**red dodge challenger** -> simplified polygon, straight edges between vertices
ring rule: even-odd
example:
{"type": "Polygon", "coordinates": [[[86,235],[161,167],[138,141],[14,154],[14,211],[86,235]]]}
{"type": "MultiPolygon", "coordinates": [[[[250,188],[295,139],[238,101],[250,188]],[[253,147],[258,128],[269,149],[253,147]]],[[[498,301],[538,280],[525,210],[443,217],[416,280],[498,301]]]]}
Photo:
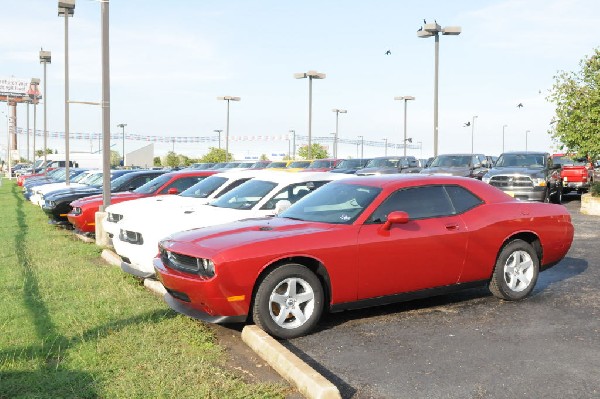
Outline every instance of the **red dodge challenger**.
{"type": "Polygon", "coordinates": [[[166,289],[165,300],[175,311],[210,322],[243,322],[249,317],[268,333],[280,338],[298,337],[313,331],[323,311],[332,312],[385,304],[484,285],[497,297],[506,300],[521,300],[532,292],[540,271],[559,262],[570,249],[574,232],[569,213],[562,205],[522,202],[481,181],[462,177],[407,175],[385,175],[350,178],[330,183],[304,198],[275,217],[247,220],[173,234],[160,242],[154,265],[158,276],[166,289]]]}
{"type": "MultiPolygon", "coordinates": [[[[139,179],[143,179],[145,184],[141,185],[135,185],[136,189],[128,192],[116,193],[111,196],[111,204],[147,197],[169,194],[178,194],[195,184],[206,177],[216,173],[218,171],[200,170],[185,171],[173,172],[162,174],[158,171],[145,171],[133,172],[128,175],[137,174],[139,179]],[[154,172],[154,176],[149,174],[154,172]]],[[[72,210],[66,215],[69,221],[77,231],[87,234],[95,233],[95,214],[99,209],[103,202],[102,195],[94,195],[76,200],[71,203],[72,210]]]]}

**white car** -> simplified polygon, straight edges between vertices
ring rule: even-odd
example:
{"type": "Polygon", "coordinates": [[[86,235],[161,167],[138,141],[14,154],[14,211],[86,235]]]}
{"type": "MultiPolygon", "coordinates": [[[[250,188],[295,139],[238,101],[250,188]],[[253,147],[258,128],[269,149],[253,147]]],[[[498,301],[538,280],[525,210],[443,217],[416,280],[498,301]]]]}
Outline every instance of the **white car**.
{"type": "Polygon", "coordinates": [[[103,228],[110,239],[119,234],[120,224],[124,218],[135,218],[142,214],[145,217],[163,212],[168,212],[169,209],[187,208],[187,210],[192,209],[197,206],[204,205],[223,194],[256,176],[258,171],[245,170],[236,172],[230,171],[216,174],[206,178],[184,191],[178,195],[168,195],[144,198],[123,202],[117,204],[111,205],[106,208],[107,216],[103,222],[103,228]]]}
{"type": "Polygon", "coordinates": [[[84,172],[70,180],[70,184],[67,188],[66,182],[44,184],[35,188],[34,193],[30,197],[31,202],[41,207],[44,203],[44,196],[51,192],[68,188],[74,188],[87,187],[91,184],[94,184],[99,178],[101,181],[102,170],[90,170],[85,172],[84,172]]]}
{"type": "Polygon", "coordinates": [[[331,181],[351,177],[352,175],[325,172],[283,173],[276,171],[257,171],[257,176],[223,195],[208,204],[199,206],[192,210],[183,208],[160,213],[155,215],[141,215],[135,218],[128,217],[121,222],[119,234],[113,237],[113,247],[122,260],[121,267],[124,271],[139,277],[146,278],[154,276],[153,260],[156,255],[159,240],[175,232],[225,223],[248,218],[270,216],[277,214],[276,204],[281,201],[280,207],[294,203],[312,191],[331,181]]]}

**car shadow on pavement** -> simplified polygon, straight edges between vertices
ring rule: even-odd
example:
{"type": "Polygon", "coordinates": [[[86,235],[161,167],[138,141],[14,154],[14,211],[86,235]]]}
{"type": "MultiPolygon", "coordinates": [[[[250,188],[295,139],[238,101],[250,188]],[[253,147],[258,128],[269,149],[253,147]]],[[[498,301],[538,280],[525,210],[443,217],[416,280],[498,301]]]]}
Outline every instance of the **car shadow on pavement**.
{"type": "Polygon", "coordinates": [[[588,262],[584,259],[566,257],[560,262],[554,266],[541,272],[539,275],[537,283],[532,295],[534,296],[544,291],[549,287],[553,285],[564,281],[574,277],[584,272],[588,267],[588,262]]]}

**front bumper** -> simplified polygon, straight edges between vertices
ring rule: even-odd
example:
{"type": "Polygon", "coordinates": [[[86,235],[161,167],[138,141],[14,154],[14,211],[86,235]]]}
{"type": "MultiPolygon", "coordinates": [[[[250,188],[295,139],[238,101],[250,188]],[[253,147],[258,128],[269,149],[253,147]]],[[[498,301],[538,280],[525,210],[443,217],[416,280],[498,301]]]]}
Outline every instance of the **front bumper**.
{"type": "Polygon", "coordinates": [[[525,201],[544,201],[546,189],[546,187],[535,187],[532,189],[525,190],[521,189],[515,189],[511,190],[510,188],[498,188],[517,199],[525,201]]]}
{"type": "Polygon", "coordinates": [[[122,270],[123,271],[127,273],[143,279],[148,278],[152,278],[153,280],[156,276],[154,269],[151,272],[138,269],[131,264],[123,260],[122,260],[120,266],[122,270]]]}
{"type": "Polygon", "coordinates": [[[206,279],[190,274],[177,271],[166,267],[159,258],[155,258],[153,262],[157,277],[166,289],[165,300],[170,307],[178,312],[194,318],[213,323],[224,323],[243,322],[247,319],[251,294],[251,287],[230,287],[227,280],[222,285],[217,277],[206,279]]]}

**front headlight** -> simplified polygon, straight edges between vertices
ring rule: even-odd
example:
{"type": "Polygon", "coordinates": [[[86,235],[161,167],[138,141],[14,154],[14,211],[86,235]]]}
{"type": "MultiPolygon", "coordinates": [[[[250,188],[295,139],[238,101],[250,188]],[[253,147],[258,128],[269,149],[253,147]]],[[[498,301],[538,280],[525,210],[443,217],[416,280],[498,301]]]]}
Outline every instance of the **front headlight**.
{"type": "Polygon", "coordinates": [[[534,185],[535,186],[545,187],[546,185],[546,180],[543,178],[532,178],[534,185]]]}
{"type": "Polygon", "coordinates": [[[56,202],[54,201],[45,200],[44,203],[46,208],[55,208],[56,204],[56,202]]]}
{"type": "Polygon", "coordinates": [[[136,245],[143,245],[143,238],[142,234],[137,232],[120,229],[119,238],[121,241],[129,243],[136,245]]]}
{"type": "Polygon", "coordinates": [[[79,207],[74,207],[71,212],[71,214],[76,215],[78,215],[82,214],[82,209],[79,207]]]}
{"type": "Polygon", "coordinates": [[[121,220],[122,220],[123,216],[122,214],[118,214],[109,212],[107,216],[107,220],[108,222],[117,223],[121,220]]]}
{"type": "Polygon", "coordinates": [[[490,183],[489,182],[491,178],[492,177],[488,174],[486,174],[482,177],[482,181],[486,183],[490,183]]]}
{"type": "Polygon", "coordinates": [[[159,255],[163,263],[167,266],[175,270],[186,273],[195,274],[203,277],[212,278],[215,274],[215,266],[213,261],[205,258],[199,258],[174,252],[164,248],[159,245],[159,255]]]}

